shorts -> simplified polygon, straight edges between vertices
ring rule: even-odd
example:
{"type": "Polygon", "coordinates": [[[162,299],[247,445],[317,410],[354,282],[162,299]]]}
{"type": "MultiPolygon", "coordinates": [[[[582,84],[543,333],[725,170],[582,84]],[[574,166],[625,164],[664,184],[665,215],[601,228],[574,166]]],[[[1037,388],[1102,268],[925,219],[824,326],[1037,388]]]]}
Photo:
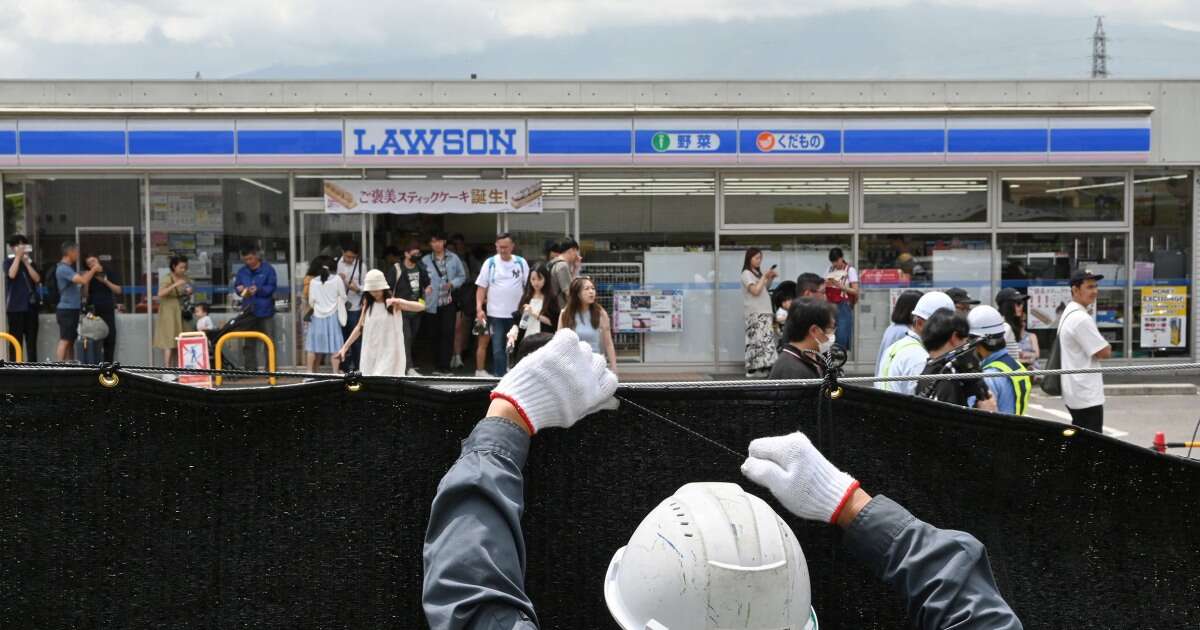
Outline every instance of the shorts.
{"type": "Polygon", "coordinates": [[[59,339],[74,343],[78,336],[78,327],[81,311],[78,309],[60,309],[56,311],[56,319],[59,329],[59,339]]]}

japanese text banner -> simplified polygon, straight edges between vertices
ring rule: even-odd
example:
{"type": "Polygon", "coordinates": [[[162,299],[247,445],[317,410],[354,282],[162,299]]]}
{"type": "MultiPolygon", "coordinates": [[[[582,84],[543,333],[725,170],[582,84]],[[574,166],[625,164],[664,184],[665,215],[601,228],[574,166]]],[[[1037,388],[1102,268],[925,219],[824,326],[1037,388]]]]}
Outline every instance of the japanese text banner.
{"type": "Polygon", "coordinates": [[[538,213],[543,210],[541,180],[471,180],[467,181],[445,180],[325,180],[324,185],[325,208],[327,213],[373,213],[406,214],[422,213],[437,214],[501,213],[518,212],[538,213]]]}

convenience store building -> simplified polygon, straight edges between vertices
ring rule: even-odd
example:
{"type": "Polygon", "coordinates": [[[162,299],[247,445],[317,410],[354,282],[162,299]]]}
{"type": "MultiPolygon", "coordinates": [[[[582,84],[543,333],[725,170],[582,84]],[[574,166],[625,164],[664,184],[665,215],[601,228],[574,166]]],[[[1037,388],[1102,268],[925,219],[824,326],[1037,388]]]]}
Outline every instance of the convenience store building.
{"type": "MultiPolygon", "coordinates": [[[[28,234],[40,265],[56,259],[61,241],[76,240],[122,276],[127,291],[118,324],[118,360],[128,364],[162,360],[149,346],[155,324],[146,303],[170,254],[184,253],[192,260],[192,276],[220,318],[234,308],[229,288],[243,243],[256,244],[279,273],[276,333],[281,365],[297,364],[298,281],[312,258],[353,239],[377,267],[385,249],[439,228],[485,246],[499,229],[513,232],[525,257],[539,259],[547,242],[567,234],[581,241],[588,272],[608,291],[662,291],[678,297],[678,332],[625,332],[617,338],[624,369],[679,373],[740,372],[743,353],[742,297],[738,277],[745,248],[760,247],[786,280],[807,271],[825,275],[828,249],[840,246],[863,276],[862,296],[856,308],[852,366],[864,372],[874,361],[893,298],[904,288],[963,288],[987,304],[1003,285],[1029,292],[1036,303],[1030,321],[1047,355],[1069,271],[1082,264],[1105,273],[1096,317],[1119,362],[1196,359],[1194,220],[1200,152],[1200,81],[1103,81],[823,82],[432,82],[0,81],[0,178],[4,184],[3,235],[28,234]],[[543,211],[457,214],[328,212],[323,184],[358,180],[394,185],[417,182],[484,190],[503,180],[541,183],[543,211]]],[[[56,327],[49,312],[43,314],[37,357],[51,356],[56,327]]]]}

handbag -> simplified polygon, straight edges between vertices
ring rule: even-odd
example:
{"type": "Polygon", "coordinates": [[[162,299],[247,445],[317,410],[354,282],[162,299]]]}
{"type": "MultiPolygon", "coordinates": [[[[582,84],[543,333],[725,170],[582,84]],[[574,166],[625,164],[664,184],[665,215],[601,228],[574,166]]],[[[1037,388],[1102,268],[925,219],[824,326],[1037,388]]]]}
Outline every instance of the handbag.
{"type": "Polygon", "coordinates": [[[77,328],[78,335],[83,338],[94,341],[100,341],[108,337],[110,331],[108,325],[103,319],[91,312],[86,312],[80,319],[77,328]]]}

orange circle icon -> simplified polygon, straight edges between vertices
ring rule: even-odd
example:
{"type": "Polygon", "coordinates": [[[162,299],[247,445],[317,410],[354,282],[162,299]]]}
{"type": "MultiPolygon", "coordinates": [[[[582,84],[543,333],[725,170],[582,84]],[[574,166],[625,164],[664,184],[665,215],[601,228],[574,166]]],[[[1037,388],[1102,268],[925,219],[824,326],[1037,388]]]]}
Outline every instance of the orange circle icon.
{"type": "Polygon", "coordinates": [[[769,152],[775,147],[776,141],[775,135],[768,131],[763,131],[756,137],[756,144],[758,149],[763,152],[769,152]]]}

